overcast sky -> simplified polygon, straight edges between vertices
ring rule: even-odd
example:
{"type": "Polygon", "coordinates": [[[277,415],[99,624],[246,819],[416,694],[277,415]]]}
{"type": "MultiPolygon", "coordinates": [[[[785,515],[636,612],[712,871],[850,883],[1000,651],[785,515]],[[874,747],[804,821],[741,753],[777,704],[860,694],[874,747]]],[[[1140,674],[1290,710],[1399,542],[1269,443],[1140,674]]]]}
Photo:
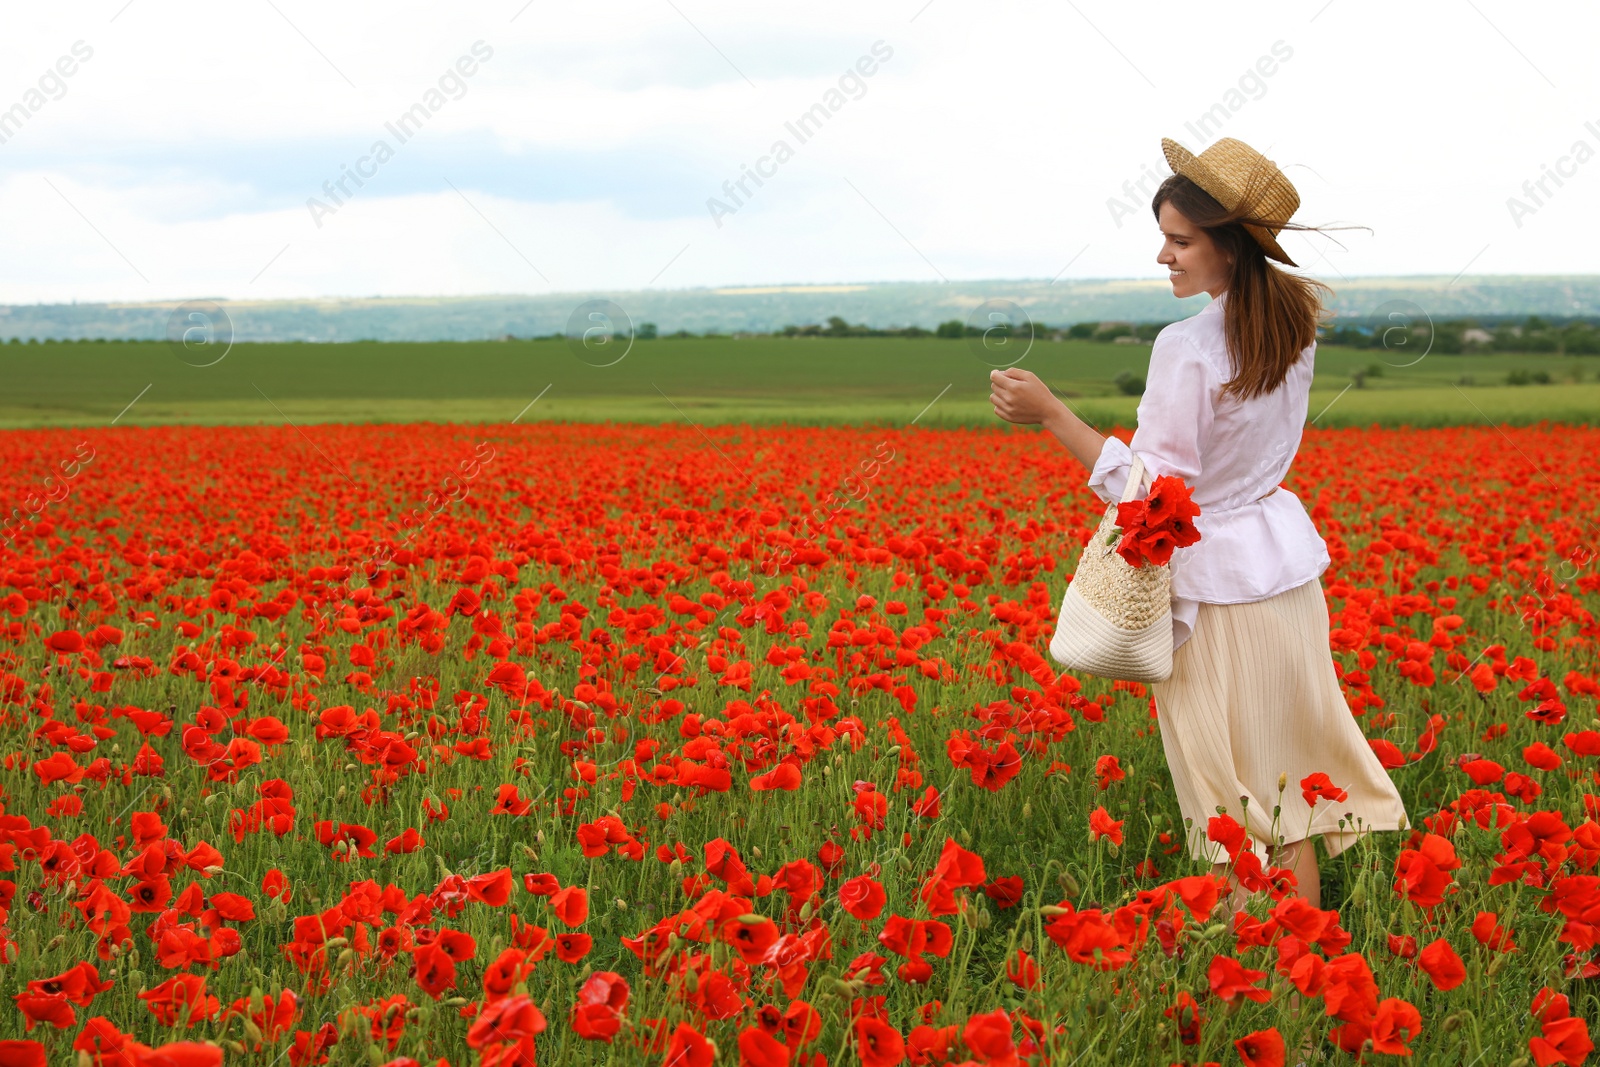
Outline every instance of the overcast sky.
{"type": "Polygon", "coordinates": [[[1300,222],[1372,227],[1282,241],[1313,275],[1595,272],[1600,153],[1600,9],[1591,2],[1532,4],[1495,0],[1167,3],[911,0],[776,5],[699,0],[326,3],[309,0],[100,0],[8,7],[0,40],[0,302],[505,293],[887,280],[1162,276],[1148,194],[1167,172],[1159,140],[1168,135],[1198,151],[1222,135],[1242,139],[1278,162],[1301,192],[1300,222]]]}

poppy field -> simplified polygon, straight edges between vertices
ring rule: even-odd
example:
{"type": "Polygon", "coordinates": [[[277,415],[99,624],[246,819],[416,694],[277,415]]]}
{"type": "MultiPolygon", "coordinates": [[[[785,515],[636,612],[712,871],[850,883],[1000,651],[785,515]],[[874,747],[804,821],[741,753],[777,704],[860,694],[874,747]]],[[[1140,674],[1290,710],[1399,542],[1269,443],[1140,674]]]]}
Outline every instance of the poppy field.
{"type": "MultiPolygon", "coordinates": [[[[1105,511],[1076,462],[1041,435],[1013,430],[540,424],[58,429],[0,433],[0,928],[0,1067],[640,1064],[671,1066],[1293,1064],[1305,1059],[1459,1065],[1588,1063],[1600,1011],[1600,627],[1598,428],[1555,426],[1308,430],[1288,481],[1328,542],[1332,658],[1351,709],[1403,795],[1413,827],[1368,837],[1324,865],[1321,908],[1299,895],[1289,873],[1260,866],[1228,818],[1207,825],[1255,896],[1230,915],[1225,884],[1188,853],[1147,687],[1061,673],[1044,653],[1075,557],[1105,511]]],[[[1337,805],[1340,783],[1311,777],[1284,786],[1337,805]]]]}

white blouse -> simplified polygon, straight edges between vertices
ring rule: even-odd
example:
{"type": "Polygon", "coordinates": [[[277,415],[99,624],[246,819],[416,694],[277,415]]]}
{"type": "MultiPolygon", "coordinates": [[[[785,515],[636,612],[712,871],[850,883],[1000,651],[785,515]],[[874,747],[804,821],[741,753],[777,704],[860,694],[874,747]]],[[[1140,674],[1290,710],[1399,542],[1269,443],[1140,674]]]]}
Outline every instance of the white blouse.
{"type": "Polygon", "coordinates": [[[1201,512],[1195,522],[1201,540],[1173,552],[1171,593],[1175,650],[1191,636],[1200,603],[1243,603],[1265,599],[1320,576],[1331,563],[1326,544],[1297,496],[1280,485],[1297,451],[1307,414],[1316,342],[1307,347],[1277,390],[1249,399],[1222,396],[1220,389],[1232,374],[1224,336],[1225,292],[1189,318],[1166,326],[1153,343],[1145,391],[1137,408],[1137,428],[1129,444],[1108,435],[1087,483],[1107,504],[1121,499],[1135,450],[1143,457],[1150,478],[1162,474],[1183,478],[1201,512]]]}

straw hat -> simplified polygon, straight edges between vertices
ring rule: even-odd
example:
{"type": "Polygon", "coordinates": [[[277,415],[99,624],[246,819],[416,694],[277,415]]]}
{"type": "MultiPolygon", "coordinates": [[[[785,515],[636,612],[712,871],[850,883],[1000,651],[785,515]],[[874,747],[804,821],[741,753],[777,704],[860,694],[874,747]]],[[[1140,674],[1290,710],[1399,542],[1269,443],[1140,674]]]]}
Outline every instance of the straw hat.
{"type": "MultiPolygon", "coordinates": [[[[1223,136],[1196,156],[1174,139],[1162,138],[1163,154],[1174,172],[1188,177],[1230,211],[1238,209],[1253,179],[1257,187],[1249,213],[1254,217],[1279,222],[1288,221],[1300,205],[1298,193],[1274,162],[1239,140],[1223,136]]],[[[1244,226],[1261,246],[1267,256],[1291,266],[1296,266],[1275,239],[1281,228],[1270,228],[1245,222],[1244,226]]]]}

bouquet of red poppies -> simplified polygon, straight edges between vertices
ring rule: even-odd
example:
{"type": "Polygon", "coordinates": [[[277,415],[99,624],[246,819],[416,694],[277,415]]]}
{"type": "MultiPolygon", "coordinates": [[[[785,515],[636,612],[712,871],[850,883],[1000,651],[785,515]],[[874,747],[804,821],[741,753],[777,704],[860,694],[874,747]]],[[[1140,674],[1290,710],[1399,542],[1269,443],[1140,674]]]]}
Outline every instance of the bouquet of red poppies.
{"type": "Polygon", "coordinates": [[[1134,568],[1148,564],[1167,565],[1175,549],[1197,543],[1201,536],[1191,521],[1200,514],[1200,509],[1191,499],[1191,490],[1180,478],[1164,475],[1155,477],[1145,498],[1119,503],[1117,507],[1117,529],[1112,532],[1118,554],[1134,568]]]}

